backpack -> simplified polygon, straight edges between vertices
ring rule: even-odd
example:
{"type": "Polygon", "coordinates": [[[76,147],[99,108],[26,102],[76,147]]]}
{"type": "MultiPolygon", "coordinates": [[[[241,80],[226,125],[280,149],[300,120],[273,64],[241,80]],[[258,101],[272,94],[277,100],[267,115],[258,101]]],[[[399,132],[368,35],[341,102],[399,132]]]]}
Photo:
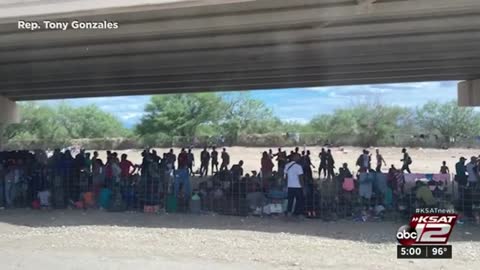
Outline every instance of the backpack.
{"type": "Polygon", "coordinates": [[[362,159],[363,155],[360,155],[357,159],[356,164],[357,166],[362,167],[363,166],[362,163],[363,160],[362,159]]]}
{"type": "Polygon", "coordinates": [[[412,164],[412,160],[410,156],[408,154],[407,156],[407,160],[406,161],[408,165],[412,164]]]}

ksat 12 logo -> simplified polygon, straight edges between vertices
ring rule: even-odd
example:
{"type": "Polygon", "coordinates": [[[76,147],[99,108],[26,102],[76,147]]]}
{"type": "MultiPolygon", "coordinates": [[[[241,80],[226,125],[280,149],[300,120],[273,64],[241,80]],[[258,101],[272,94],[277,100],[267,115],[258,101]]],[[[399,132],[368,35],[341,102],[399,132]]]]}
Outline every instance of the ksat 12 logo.
{"type": "Polygon", "coordinates": [[[409,246],[421,244],[446,244],[449,238],[457,219],[457,214],[414,214],[412,217],[409,225],[404,225],[399,228],[396,235],[398,242],[403,246],[409,246]]]}

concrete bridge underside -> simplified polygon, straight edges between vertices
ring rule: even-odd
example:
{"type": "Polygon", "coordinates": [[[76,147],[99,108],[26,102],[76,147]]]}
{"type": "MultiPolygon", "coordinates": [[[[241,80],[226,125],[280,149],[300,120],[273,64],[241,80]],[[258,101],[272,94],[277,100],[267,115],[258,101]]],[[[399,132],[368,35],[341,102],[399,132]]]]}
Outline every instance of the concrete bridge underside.
{"type": "MultiPolygon", "coordinates": [[[[480,0],[249,0],[159,1],[108,0],[102,1],[6,0],[0,3],[0,95],[12,101],[104,96],[258,89],[449,80],[472,80],[480,78],[480,0]],[[21,20],[95,21],[118,21],[121,28],[115,30],[19,31],[16,22],[21,20]]],[[[479,83],[468,83],[458,93],[464,93],[464,105],[473,105],[470,96],[480,92],[479,83]]]]}

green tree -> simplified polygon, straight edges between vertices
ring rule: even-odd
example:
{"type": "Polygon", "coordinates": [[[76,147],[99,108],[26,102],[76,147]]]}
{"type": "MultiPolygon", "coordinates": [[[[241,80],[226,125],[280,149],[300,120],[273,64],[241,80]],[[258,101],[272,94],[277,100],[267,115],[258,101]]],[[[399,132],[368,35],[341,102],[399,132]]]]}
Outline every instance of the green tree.
{"type": "Polygon", "coordinates": [[[469,137],[478,135],[480,132],[480,115],[471,108],[464,108],[457,105],[455,101],[445,103],[429,102],[416,110],[416,115],[417,123],[424,131],[428,132],[437,133],[443,137],[446,142],[450,142],[450,138],[456,140],[460,135],[469,137]]]}
{"type": "Polygon", "coordinates": [[[220,118],[221,112],[225,107],[220,97],[213,93],[200,93],[198,94],[181,94],[153,96],[145,109],[145,114],[136,128],[136,132],[142,136],[153,133],[162,133],[171,136],[192,136],[196,135],[197,129],[201,124],[217,122],[220,118]]]}
{"type": "Polygon", "coordinates": [[[320,115],[313,118],[309,124],[312,129],[323,134],[327,140],[334,143],[347,142],[358,144],[366,146],[375,145],[386,141],[399,131],[403,118],[406,114],[408,110],[394,106],[387,106],[377,103],[361,103],[349,108],[338,109],[331,115],[320,115]]]}
{"type": "Polygon", "coordinates": [[[20,103],[20,111],[21,119],[20,123],[8,125],[8,131],[9,129],[10,139],[22,139],[41,140],[48,141],[63,140],[68,138],[68,134],[66,130],[59,121],[57,112],[54,108],[47,106],[43,106],[33,102],[20,103]]]}
{"type": "Polygon", "coordinates": [[[113,115],[102,110],[95,105],[91,105],[75,108],[66,104],[60,104],[57,109],[57,116],[59,121],[68,133],[68,138],[96,138],[119,137],[123,137],[129,134],[127,131],[119,120],[113,115]]]}
{"type": "Polygon", "coordinates": [[[240,134],[250,134],[254,133],[258,134],[262,134],[274,131],[277,127],[282,125],[282,123],[278,118],[274,117],[272,110],[266,106],[264,102],[251,98],[248,93],[242,93],[238,94],[227,94],[222,96],[225,103],[224,107],[225,109],[225,113],[222,118],[220,126],[223,134],[233,142],[237,139],[240,134]]]}
{"type": "Polygon", "coordinates": [[[47,144],[64,142],[71,139],[82,138],[99,138],[125,136],[127,132],[118,119],[112,115],[103,111],[97,107],[93,105],[75,108],[65,103],[55,106],[48,106],[33,102],[28,102],[24,103],[20,103],[21,122],[4,127],[1,135],[4,140],[40,140],[47,144]]]}

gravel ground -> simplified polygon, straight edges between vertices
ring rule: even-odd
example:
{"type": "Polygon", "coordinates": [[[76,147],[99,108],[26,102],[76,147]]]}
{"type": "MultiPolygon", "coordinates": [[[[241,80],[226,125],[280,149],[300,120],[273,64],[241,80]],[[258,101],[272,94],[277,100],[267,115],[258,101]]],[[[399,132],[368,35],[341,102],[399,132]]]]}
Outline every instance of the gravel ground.
{"type": "Polygon", "coordinates": [[[401,223],[356,223],[348,221],[324,222],[317,220],[295,220],[282,218],[236,217],[212,215],[199,216],[182,214],[149,215],[140,213],[107,213],[99,211],[55,211],[9,210],[0,212],[0,269],[131,269],[138,267],[145,269],[368,269],[480,269],[480,228],[467,225],[457,225],[450,241],[453,246],[453,260],[397,260],[394,235],[401,223]]]}

